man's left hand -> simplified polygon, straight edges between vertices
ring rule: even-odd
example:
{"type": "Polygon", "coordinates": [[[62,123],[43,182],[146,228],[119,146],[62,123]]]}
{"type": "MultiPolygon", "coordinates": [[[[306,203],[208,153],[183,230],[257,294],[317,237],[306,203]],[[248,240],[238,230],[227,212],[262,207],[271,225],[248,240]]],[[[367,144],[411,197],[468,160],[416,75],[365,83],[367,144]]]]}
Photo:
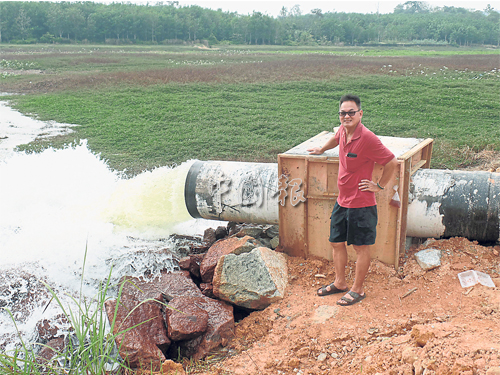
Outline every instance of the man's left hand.
{"type": "Polygon", "coordinates": [[[374,181],[363,179],[359,184],[359,190],[364,191],[374,192],[374,193],[382,191],[383,190],[378,187],[377,183],[373,182],[374,181]]]}

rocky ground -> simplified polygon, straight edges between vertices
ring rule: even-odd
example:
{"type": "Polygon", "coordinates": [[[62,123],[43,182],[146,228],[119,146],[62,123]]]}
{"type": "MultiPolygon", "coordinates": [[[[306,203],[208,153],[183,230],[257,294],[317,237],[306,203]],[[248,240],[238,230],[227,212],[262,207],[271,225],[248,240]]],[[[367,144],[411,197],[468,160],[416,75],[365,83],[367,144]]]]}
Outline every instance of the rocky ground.
{"type": "MultiPolygon", "coordinates": [[[[500,246],[483,246],[462,237],[443,240],[430,240],[419,246],[414,246],[401,256],[399,270],[377,261],[373,262],[365,284],[367,298],[357,305],[346,307],[337,306],[336,302],[341,295],[317,296],[316,289],[334,279],[333,264],[323,259],[288,258],[290,284],[285,298],[262,311],[253,312],[237,324],[234,339],[224,348],[197,365],[188,367],[188,373],[199,374],[443,374],[500,374],[500,246]],[[493,278],[496,289],[478,284],[469,288],[461,288],[457,274],[470,269],[485,272],[493,278]],[[441,266],[426,272],[417,264],[413,253],[430,247],[442,250],[441,266]]],[[[350,264],[350,279],[352,283],[354,264],[350,264]]]]}

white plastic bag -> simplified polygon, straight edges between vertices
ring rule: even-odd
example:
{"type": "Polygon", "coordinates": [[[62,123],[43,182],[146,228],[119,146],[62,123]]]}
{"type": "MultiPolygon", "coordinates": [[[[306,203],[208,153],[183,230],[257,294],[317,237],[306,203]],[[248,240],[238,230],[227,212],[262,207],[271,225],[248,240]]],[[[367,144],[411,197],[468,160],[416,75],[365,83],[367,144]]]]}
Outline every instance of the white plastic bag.
{"type": "Polygon", "coordinates": [[[400,198],[398,192],[398,185],[396,185],[392,188],[396,191],[395,192],[390,202],[390,206],[391,205],[395,207],[400,208],[401,207],[401,203],[400,198]]]}

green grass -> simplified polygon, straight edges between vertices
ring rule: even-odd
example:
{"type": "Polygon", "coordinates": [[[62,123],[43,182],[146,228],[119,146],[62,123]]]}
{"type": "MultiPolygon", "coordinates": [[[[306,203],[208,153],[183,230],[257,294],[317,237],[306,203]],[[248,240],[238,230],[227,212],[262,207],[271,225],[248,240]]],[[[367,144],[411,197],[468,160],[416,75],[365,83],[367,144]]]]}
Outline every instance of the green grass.
{"type": "Polygon", "coordinates": [[[37,113],[40,119],[79,124],[76,134],[31,144],[20,149],[37,149],[49,146],[59,147],[86,138],[90,148],[101,154],[113,168],[135,173],[147,168],[182,162],[189,159],[235,160],[275,162],[277,154],[285,151],[324,130],[329,130],[338,125],[338,97],[347,92],[359,93],[363,100],[364,115],[363,122],[378,135],[405,137],[434,138],[436,143],[433,166],[439,168],[455,168],[467,162],[458,150],[467,146],[476,151],[485,149],[500,150],[500,128],[499,123],[500,103],[498,99],[499,85],[497,80],[452,79],[421,77],[392,77],[366,76],[335,81],[270,83],[241,85],[233,84],[175,84],[144,87],[121,87],[110,90],[69,92],[15,97],[14,106],[24,112],[37,113]]]}

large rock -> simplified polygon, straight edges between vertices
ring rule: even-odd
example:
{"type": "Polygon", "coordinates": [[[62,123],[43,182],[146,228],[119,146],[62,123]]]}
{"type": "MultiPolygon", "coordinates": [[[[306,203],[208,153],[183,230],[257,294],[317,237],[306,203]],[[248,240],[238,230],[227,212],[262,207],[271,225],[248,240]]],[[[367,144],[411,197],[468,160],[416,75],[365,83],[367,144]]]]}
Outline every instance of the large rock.
{"type": "MultiPolygon", "coordinates": [[[[137,324],[149,321],[119,336],[116,341],[117,345],[120,349],[120,355],[125,358],[132,368],[145,366],[157,369],[161,366],[161,362],[166,359],[164,355],[171,343],[163,316],[163,312],[168,313],[167,301],[182,297],[204,297],[199,289],[191,278],[189,271],[175,271],[170,273],[164,272],[154,279],[135,278],[127,277],[122,279],[123,287],[120,304],[118,310],[114,333],[125,330],[137,324]],[[139,305],[130,316],[126,315],[139,305]]],[[[112,320],[117,301],[108,301],[106,305],[109,320],[112,320]]],[[[174,326],[180,325],[173,322],[174,326]]]]}
{"type": "MultiPolygon", "coordinates": [[[[120,303],[117,312],[114,335],[138,324],[139,326],[117,337],[116,342],[120,350],[120,355],[125,358],[131,367],[152,366],[156,369],[160,368],[162,362],[166,359],[164,355],[171,342],[169,338],[163,317],[163,312],[167,309],[166,302],[174,298],[182,296],[203,297],[203,295],[191,278],[188,271],[176,271],[172,273],[162,272],[159,277],[153,279],[135,278],[127,277],[122,279],[123,286],[120,303]]],[[[106,308],[108,319],[112,321],[117,301],[107,301],[106,308]]]]}
{"type": "Polygon", "coordinates": [[[184,296],[193,296],[202,297],[203,295],[190,276],[189,271],[181,270],[183,271],[166,272],[162,272],[159,277],[152,279],[127,278],[127,283],[124,284],[123,293],[124,294],[130,295],[140,301],[150,298],[157,299],[163,297],[162,301],[165,300],[167,301],[175,297],[184,296]]]}
{"type": "Polygon", "coordinates": [[[430,248],[428,249],[422,250],[416,253],[415,256],[417,262],[423,270],[428,271],[435,268],[439,267],[441,265],[441,261],[442,254],[441,250],[430,248]]]}
{"type": "Polygon", "coordinates": [[[128,364],[131,368],[150,368],[156,371],[161,368],[161,365],[166,359],[163,353],[166,352],[171,342],[167,336],[167,331],[164,323],[161,305],[155,301],[148,301],[141,303],[131,295],[126,293],[122,293],[119,306],[116,300],[108,300],[105,305],[108,318],[111,323],[116,313],[116,319],[113,328],[113,334],[117,335],[115,340],[121,356],[128,364]]]}
{"type": "Polygon", "coordinates": [[[196,305],[208,313],[208,322],[206,332],[201,336],[191,340],[183,341],[181,344],[182,354],[189,357],[192,357],[196,360],[202,359],[211,351],[219,346],[225,346],[234,335],[234,322],[233,307],[225,302],[211,299],[206,296],[197,300],[196,305]]]}
{"type": "Polygon", "coordinates": [[[205,255],[206,254],[192,254],[188,256],[183,258],[179,261],[179,267],[183,270],[188,270],[191,274],[193,277],[200,278],[200,265],[205,255]]]}
{"type": "Polygon", "coordinates": [[[209,247],[213,245],[217,239],[216,236],[215,229],[211,228],[207,228],[204,232],[203,242],[209,247]]]}
{"type": "Polygon", "coordinates": [[[285,255],[276,252],[264,247],[254,248],[250,253],[243,253],[239,255],[233,254],[226,255],[221,258],[214,273],[213,284],[214,294],[221,299],[243,307],[258,310],[264,309],[271,304],[283,298],[288,282],[288,273],[285,255]]]}
{"type": "Polygon", "coordinates": [[[171,340],[176,341],[186,340],[195,338],[201,335],[207,330],[209,317],[207,311],[197,305],[201,302],[201,297],[176,297],[169,302],[169,307],[166,311],[166,319],[168,335],[171,340]]]}
{"type": "Polygon", "coordinates": [[[215,242],[209,249],[200,265],[200,274],[203,282],[208,283],[212,282],[214,271],[220,258],[225,255],[233,253],[238,254],[249,252],[256,247],[256,240],[248,235],[241,238],[232,237],[215,242]]]}

